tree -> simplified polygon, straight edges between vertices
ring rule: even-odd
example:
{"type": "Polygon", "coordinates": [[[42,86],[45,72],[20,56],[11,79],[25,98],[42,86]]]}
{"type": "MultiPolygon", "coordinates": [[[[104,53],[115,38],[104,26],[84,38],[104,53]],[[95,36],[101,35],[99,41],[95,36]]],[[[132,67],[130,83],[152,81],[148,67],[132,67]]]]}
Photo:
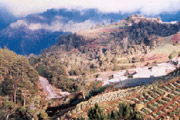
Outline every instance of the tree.
{"type": "Polygon", "coordinates": [[[133,107],[128,103],[120,103],[119,106],[119,110],[112,111],[107,115],[104,114],[102,110],[98,105],[96,102],[95,106],[90,108],[88,112],[88,116],[90,120],[107,120],[105,119],[110,120],[141,120],[143,119],[141,114],[133,109],[135,108],[133,107]]]}
{"type": "Polygon", "coordinates": [[[170,54],[168,57],[170,60],[174,58],[176,55],[176,51],[174,51],[171,53],[170,54]]]}
{"type": "Polygon", "coordinates": [[[11,115],[15,113],[16,108],[16,104],[15,104],[11,101],[8,100],[8,98],[4,98],[6,99],[3,99],[2,106],[0,108],[0,118],[7,120],[8,120],[11,115]]]}
{"type": "Polygon", "coordinates": [[[118,114],[118,111],[110,111],[112,112],[108,114],[108,120],[119,120],[120,118],[118,114]]]}
{"type": "Polygon", "coordinates": [[[135,111],[133,107],[128,103],[120,103],[119,106],[119,110],[117,114],[119,115],[119,119],[126,120],[126,119],[131,120],[142,120],[142,116],[139,112],[135,111]]]}
{"type": "Polygon", "coordinates": [[[47,113],[43,110],[41,110],[39,116],[39,120],[48,120],[48,118],[49,118],[47,113]]]}
{"type": "Polygon", "coordinates": [[[130,104],[122,103],[120,103],[119,106],[119,110],[118,114],[121,120],[122,119],[126,119],[130,116],[132,112],[132,107],[131,109],[130,104]]]}
{"type": "Polygon", "coordinates": [[[90,120],[104,120],[106,118],[102,110],[98,104],[96,103],[94,107],[91,107],[89,111],[88,112],[88,116],[90,120]]]}
{"type": "Polygon", "coordinates": [[[3,93],[4,93],[9,96],[14,103],[16,103],[17,93],[18,88],[17,85],[17,79],[15,78],[10,78],[9,74],[8,76],[7,74],[2,84],[2,89],[3,93]]]}

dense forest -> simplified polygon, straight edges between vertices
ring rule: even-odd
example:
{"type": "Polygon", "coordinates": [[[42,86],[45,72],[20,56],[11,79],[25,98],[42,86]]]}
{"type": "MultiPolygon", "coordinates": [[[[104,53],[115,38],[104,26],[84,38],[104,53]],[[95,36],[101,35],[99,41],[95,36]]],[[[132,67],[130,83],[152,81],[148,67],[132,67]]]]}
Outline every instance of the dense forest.
{"type": "Polygon", "coordinates": [[[42,92],[39,87],[39,78],[38,74],[34,68],[30,65],[28,60],[25,56],[20,56],[12,52],[5,48],[6,49],[0,49],[0,84],[1,88],[0,93],[0,118],[2,119],[6,119],[6,120],[10,118],[14,119],[25,120],[25,119],[30,120],[33,118],[46,118],[48,117],[44,110],[43,105],[44,98],[42,94],[42,92]]]}

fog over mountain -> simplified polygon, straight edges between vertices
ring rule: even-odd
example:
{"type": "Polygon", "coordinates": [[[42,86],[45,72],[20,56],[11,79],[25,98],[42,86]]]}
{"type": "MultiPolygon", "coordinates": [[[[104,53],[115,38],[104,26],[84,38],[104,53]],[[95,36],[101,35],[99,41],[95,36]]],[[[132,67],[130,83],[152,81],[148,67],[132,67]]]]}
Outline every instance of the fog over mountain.
{"type": "MultiPolygon", "coordinates": [[[[96,6],[92,4],[88,5],[84,4],[82,1],[78,3],[81,7],[76,7],[77,5],[70,2],[72,7],[65,8],[67,7],[65,3],[61,4],[61,7],[58,2],[56,7],[55,4],[57,1],[52,4],[48,2],[48,0],[44,1],[43,4],[49,3],[50,7],[44,6],[39,11],[39,3],[35,2],[36,1],[29,2],[29,7],[25,8],[28,5],[21,0],[21,5],[20,3],[15,0],[10,0],[4,1],[0,1],[4,7],[0,6],[0,31],[0,46],[2,47],[7,46],[11,50],[15,51],[16,53],[25,55],[29,55],[30,53],[39,54],[42,49],[49,47],[59,40],[60,35],[67,34],[96,27],[98,25],[107,25],[112,21],[116,22],[125,18],[133,14],[141,14],[148,17],[161,17],[162,21],[166,22],[175,21],[180,21],[180,14],[179,9],[175,6],[180,2],[167,2],[163,9],[162,6],[157,7],[156,13],[152,13],[153,11],[150,6],[146,5],[146,2],[142,2],[142,6],[141,9],[136,9],[140,6],[135,5],[135,2],[131,2],[136,6],[130,9],[131,4],[129,5],[126,3],[128,2],[122,3],[129,8],[124,11],[121,4],[112,8],[110,3],[108,8],[104,7],[104,11],[99,5],[99,1],[96,6]],[[171,9],[164,10],[164,8],[170,8],[169,7],[170,4],[173,8],[171,9]],[[34,9],[30,9],[32,5],[34,5],[34,9]],[[145,12],[145,9],[149,9],[149,12],[145,12]],[[17,7],[17,3],[19,3],[20,6],[17,7]],[[53,9],[47,9],[51,7],[53,9]]],[[[108,1],[104,1],[106,7],[107,5],[108,1]]],[[[119,1],[115,1],[114,3],[119,3],[119,1]]],[[[152,0],[152,4],[156,4],[152,0]]]]}
{"type": "Polygon", "coordinates": [[[180,120],[180,19],[180,0],[0,0],[0,120],[98,120],[160,120],[180,120]]]}
{"type": "Polygon", "coordinates": [[[82,11],[76,10],[58,9],[60,10],[51,9],[39,14],[33,14],[29,15],[22,19],[18,19],[17,21],[12,23],[6,28],[0,31],[0,37],[1,41],[0,42],[1,47],[7,46],[10,49],[14,51],[19,54],[25,54],[29,55],[31,53],[37,54],[44,48],[50,47],[52,45],[57,41],[58,41],[59,37],[62,33],[67,33],[76,32],[82,30],[89,29],[93,26],[95,27],[98,23],[101,24],[109,24],[111,20],[117,21],[124,18],[128,17],[130,14],[108,13],[105,14],[95,9],[89,9],[82,11]],[[13,45],[16,44],[16,46],[13,45]]]}
{"type": "Polygon", "coordinates": [[[180,10],[179,5],[180,7],[180,1],[178,0],[125,0],[127,1],[121,0],[110,0],[112,1],[106,0],[75,0],[77,1],[71,0],[45,0],[0,0],[0,3],[8,7],[9,9],[14,15],[19,16],[25,16],[29,14],[40,13],[45,11],[48,9],[56,9],[65,8],[70,10],[75,9],[81,10],[86,9],[97,9],[102,12],[109,13],[113,12],[116,13],[120,12],[123,13],[130,13],[138,11],[143,14],[150,15],[157,15],[164,12],[169,13],[176,12],[180,10]]]}
{"type": "Polygon", "coordinates": [[[0,30],[6,27],[11,23],[16,21],[16,17],[11,13],[4,7],[0,5],[0,30]]]}

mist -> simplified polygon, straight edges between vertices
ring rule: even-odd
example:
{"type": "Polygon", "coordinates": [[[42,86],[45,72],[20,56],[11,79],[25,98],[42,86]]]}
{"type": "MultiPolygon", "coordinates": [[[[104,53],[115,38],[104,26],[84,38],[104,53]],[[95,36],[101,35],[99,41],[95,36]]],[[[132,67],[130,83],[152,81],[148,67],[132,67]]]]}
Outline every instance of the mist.
{"type": "Polygon", "coordinates": [[[53,9],[51,8],[58,9],[62,8],[71,9],[77,9],[81,10],[86,9],[93,8],[97,9],[102,12],[107,12],[105,13],[111,12],[118,13],[116,12],[126,13],[130,13],[138,11],[142,14],[147,15],[157,15],[163,13],[174,13],[180,10],[180,0],[124,0],[97,0],[50,0],[0,0],[0,4],[4,5],[7,8],[16,16],[25,16],[30,14],[43,12],[47,10],[48,9],[53,9]]]}

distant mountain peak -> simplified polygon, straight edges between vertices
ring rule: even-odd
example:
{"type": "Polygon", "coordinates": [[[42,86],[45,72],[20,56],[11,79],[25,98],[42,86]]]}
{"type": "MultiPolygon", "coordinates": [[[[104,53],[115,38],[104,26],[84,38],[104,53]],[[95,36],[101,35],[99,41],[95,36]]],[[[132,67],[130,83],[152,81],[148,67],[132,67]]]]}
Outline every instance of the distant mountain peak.
{"type": "MultiPolygon", "coordinates": [[[[135,13],[122,14],[120,13],[103,13],[99,11],[96,9],[74,10],[60,9],[50,9],[43,13],[29,15],[24,18],[8,22],[4,28],[0,31],[0,40],[1,38],[0,45],[1,47],[5,46],[19,54],[31,54],[29,53],[39,54],[42,49],[49,47],[59,40],[59,36],[63,33],[73,33],[77,32],[80,33],[84,31],[86,32],[89,30],[94,31],[99,29],[103,29],[109,25],[109,27],[119,27],[130,26],[134,23],[138,23],[140,21],[151,21],[159,23],[163,22],[167,22],[179,20],[180,12],[172,15],[173,14],[164,14],[158,15],[163,18],[162,19],[158,18],[147,18],[141,15],[131,15],[135,13]],[[28,45],[31,44],[31,47],[24,47],[24,46],[28,45]],[[14,43],[18,44],[16,45],[18,46],[14,46],[14,43]],[[118,26],[113,26],[118,23],[118,26]],[[124,20],[122,21],[119,20],[124,20]]],[[[0,14],[0,20],[1,24],[0,26],[4,25],[1,21],[1,15],[3,14],[0,14]]]]}

